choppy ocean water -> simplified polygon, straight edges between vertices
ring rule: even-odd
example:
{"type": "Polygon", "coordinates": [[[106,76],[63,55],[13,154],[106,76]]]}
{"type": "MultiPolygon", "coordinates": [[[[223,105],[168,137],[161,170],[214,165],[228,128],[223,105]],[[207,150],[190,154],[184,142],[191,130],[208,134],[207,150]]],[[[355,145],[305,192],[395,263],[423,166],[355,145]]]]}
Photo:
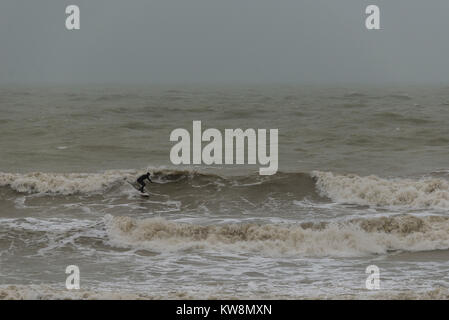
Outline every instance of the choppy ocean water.
{"type": "Polygon", "coordinates": [[[51,88],[3,87],[0,91],[0,298],[114,297],[211,298],[448,298],[449,244],[449,153],[447,147],[449,139],[449,88],[438,87],[364,88],[339,88],[284,86],[218,87],[99,87],[51,88]],[[177,127],[191,130],[192,120],[201,120],[204,128],[279,128],[279,172],[272,176],[258,176],[258,166],[175,166],[170,163],[170,132],[177,127]],[[152,171],[156,183],[150,186],[150,199],[143,198],[126,182],[147,171],[152,171]],[[82,294],[65,291],[66,266],[75,264],[80,268],[82,294]],[[373,291],[366,290],[366,267],[374,264],[380,268],[381,289],[373,291]]]}

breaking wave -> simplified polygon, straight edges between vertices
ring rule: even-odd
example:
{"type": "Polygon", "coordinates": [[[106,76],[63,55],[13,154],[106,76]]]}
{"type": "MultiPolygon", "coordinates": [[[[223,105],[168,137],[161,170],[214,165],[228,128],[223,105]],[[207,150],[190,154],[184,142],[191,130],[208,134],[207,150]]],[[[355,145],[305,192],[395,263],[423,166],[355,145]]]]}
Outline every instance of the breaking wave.
{"type": "Polygon", "coordinates": [[[14,173],[0,173],[0,187],[9,187],[13,190],[22,193],[41,193],[62,194],[67,195],[79,193],[98,193],[106,190],[118,182],[123,180],[133,172],[128,171],[108,171],[104,173],[47,173],[37,172],[24,174],[14,173]]]}
{"type": "MultiPolygon", "coordinates": [[[[159,184],[152,185],[152,189],[156,191],[162,187],[165,194],[188,192],[192,194],[198,194],[198,188],[202,188],[203,193],[222,195],[226,194],[228,199],[246,196],[256,201],[267,199],[275,193],[280,197],[288,201],[308,199],[308,200],[329,201],[340,203],[384,207],[403,207],[413,209],[449,209],[449,181],[443,177],[432,177],[417,179],[394,178],[388,179],[372,175],[363,177],[355,174],[338,174],[331,172],[314,171],[309,174],[303,173],[281,173],[271,176],[261,176],[254,174],[243,176],[223,177],[219,175],[186,170],[150,169],[153,175],[153,180],[159,184]]],[[[38,172],[21,174],[17,173],[0,173],[0,187],[7,188],[16,192],[29,194],[40,193],[57,195],[90,194],[103,194],[122,186],[129,187],[126,181],[132,180],[147,170],[109,170],[102,173],[46,173],[38,172]]]]}
{"type": "Polygon", "coordinates": [[[321,195],[328,197],[335,202],[374,206],[403,206],[418,209],[426,208],[445,209],[449,208],[449,184],[447,180],[439,178],[407,179],[385,179],[373,175],[364,177],[353,174],[341,175],[328,172],[315,171],[311,174],[316,180],[316,186],[321,195]]]}
{"type": "MultiPolygon", "coordinates": [[[[178,192],[186,188],[195,188],[202,187],[218,189],[236,190],[235,192],[240,194],[245,187],[251,194],[259,194],[273,192],[278,192],[282,194],[293,193],[301,198],[306,196],[319,197],[315,189],[315,183],[310,175],[302,173],[279,173],[274,176],[260,176],[256,174],[245,176],[222,177],[218,175],[188,170],[154,169],[148,169],[152,174],[152,180],[158,184],[151,185],[154,190],[163,185],[176,183],[178,188],[164,190],[178,192]]],[[[32,194],[38,193],[70,195],[77,194],[98,194],[107,192],[115,187],[127,185],[126,181],[135,180],[137,176],[146,172],[147,170],[133,170],[109,170],[102,173],[46,173],[38,172],[21,174],[17,173],[0,173],[0,187],[7,187],[16,192],[32,194]]]]}
{"type": "Polygon", "coordinates": [[[262,252],[275,255],[282,254],[306,256],[355,256],[371,254],[382,254],[391,251],[423,251],[443,249],[449,249],[449,217],[441,216],[418,217],[410,215],[403,215],[365,219],[360,218],[338,222],[305,223],[288,225],[284,224],[237,224],[199,225],[173,222],[160,218],[154,218],[139,220],[125,216],[114,217],[106,214],[105,218],[106,228],[111,244],[120,247],[127,247],[160,251],[183,250],[195,248],[206,249],[222,249],[234,251],[253,252],[262,252]]]}
{"type": "MultiPolygon", "coordinates": [[[[35,172],[22,174],[18,173],[4,173],[0,172],[0,187],[9,187],[13,190],[22,193],[41,193],[71,195],[74,194],[92,194],[104,192],[118,185],[124,184],[125,181],[135,179],[139,174],[143,174],[147,170],[109,170],[102,173],[51,173],[35,172]]],[[[160,179],[162,183],[169,181],[176,181],[189,176],[201,175],[195,172],[171,170],[151,170],[156,177],[156,179],[160,179]]]]}

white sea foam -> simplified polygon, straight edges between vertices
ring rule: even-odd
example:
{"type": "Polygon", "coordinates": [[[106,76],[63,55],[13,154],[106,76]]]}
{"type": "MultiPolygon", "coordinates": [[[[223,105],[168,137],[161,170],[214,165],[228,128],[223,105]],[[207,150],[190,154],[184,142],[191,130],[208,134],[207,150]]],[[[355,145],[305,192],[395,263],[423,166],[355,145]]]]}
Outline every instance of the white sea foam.
{"type": "Polygon", "coordinates": [[[170,251],[196,248],[218,250],[227,250],[243,252],[255,252],[272,255],[321,256],[358,256],[370,254],[381,254],[393,250],[416,251],[423,251],[449,248],[449,217],[437,216],[418,217],[410,215],[401,215],[389,217],[378,217],[367,219],[360,218],[344,221],[331,223],[325,222],[320,223],[284,224],[257,224],[253,223],[237,224],[202,225],[173,222],[160,218],[152,218],[140,220],[125,216],[115,217],[106,214],[105,219],[108,237],[112,245],[124,247],[141,248],[156,251],[170,251]]]}
{"type": "Polygon", "coordinates": [[[390,290],[373,291],[369,292],[365,291],[357,294],[329,295],[320,295],[313,298],[314,299],[323,299],[356,300],[449,300],[449,289],[442,287],[438,287],[433,289],[421,290],[400,290],[396,291],[390,290]]]}
{"type": "Polygon", "coordinates": [[[24,174],[14,173],[0,173],[0,187],[8,186],[17,192],[28,193],[48,193],[69,195],[79,193],[96,193],[101,192],[122,181],[137,174],[137,170],[110,170],[103,173],[47,173],[37,172],[24,174]]]}
{"type": "Polygon", "coordinates": [[[348,300],[352,299],[371,300],[445,300],[449,299],[449,289],[441,287],[425,290],[384,291],[380,292],[361,292],[357,294],[309,295],[290,294],[271,292],[267,292],[255,294],[247,293],[242,293],[228,294],[219,292],[215,293],[207,292],[188,292],[184,291],[160,293],[155,294],[112,290],[91,290],[87,289],[75,290],[66,290],[47,285],[2,285],[0,288],[0,300],[149,300],[172,299],[170,300],[201,299],[317,299],[322,300],[343,299],[348,300]]]}
{"type": "Polygon", "coordinates": [[[438,178],[408,179],[385,179],[373,175],[363,177],[353,174],[342,175],[329,172],[314,171],[311,175],[316,179],[316,187],[322,195],[330,198],[334,201],[342,203],[350,203],[362,205],[379,206],[400,206],[418,209],[428,208],[435,209],[445,209],[449,208],[449,184],[447,180],[438,178]]]}
{"type": "MultiPolygon", "coordinates": [[[[181,170],[176,170],[147,167],[149,168],[139,170],[135,169],[121,170],[109,170],[99,173],[47,173],[43,172],[19,173],[10,173],[0,172],[0,187],[9,187],[17,192],[26,193],[43,193],[68,195],[75,194],[84,194],[101,193],[116,185],[123,184],[125,180],[133,180],[140,174],[150,171],[157,176],[153,180],[160,184],[164,184],[170,182],[175,182],[180,179],[187,177],[195,177],[195,175],[202,176],[195,171],[181,170]]],[[[214,178],[219,176],[210,176],[214,178]]]]}
{"type": "Polygon", "coordinates": [[[193,299],[193,297],[184,292],[174,293],[167,293],[166,295],[134,293],[130,292],[122,291],[76,290],[68,290],[55,288],[47,285],[4,285],[0,287],[0,300],[137,300],[172,299],[193,299]]]}

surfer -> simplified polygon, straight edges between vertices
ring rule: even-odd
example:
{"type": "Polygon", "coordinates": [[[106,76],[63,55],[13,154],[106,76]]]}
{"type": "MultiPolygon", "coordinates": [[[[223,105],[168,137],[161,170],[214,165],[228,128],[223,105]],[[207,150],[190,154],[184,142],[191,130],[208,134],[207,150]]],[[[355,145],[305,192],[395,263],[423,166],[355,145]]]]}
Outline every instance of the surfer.
{"type": "Polygon", "coordinates": [[[150,173],[148,171],[146,174],[142,175],[137,179],[137,183],[142,186],[139,189],[140,192],[143,193],[144,193],[144,189],[146,185],[145,180],[147,180],[151,183],[153,183],[153,182],[150,177],[150,173]]]}

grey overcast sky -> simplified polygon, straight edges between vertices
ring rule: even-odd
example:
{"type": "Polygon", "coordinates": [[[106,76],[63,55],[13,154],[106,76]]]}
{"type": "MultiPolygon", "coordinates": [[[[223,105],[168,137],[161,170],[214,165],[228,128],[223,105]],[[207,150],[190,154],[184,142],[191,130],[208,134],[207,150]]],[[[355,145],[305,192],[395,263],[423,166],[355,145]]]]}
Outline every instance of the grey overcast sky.
{"type": "Polygon", "coordinates": [[[183,83],[187,82],[198,83],[292,82],[297,83],[384,83],[388,82],[419,83],[449,83],[449,0],[181,0],[0,0],[0,83],[183,83]],[[65,7],[71,4],[79,5],[81,13],[81,30],[68,32],[65,27],[65,7]],[[365,25],[365,7],[370,4],[379,5],[381,12],[381,30],[366,30],[365,25]]]}

